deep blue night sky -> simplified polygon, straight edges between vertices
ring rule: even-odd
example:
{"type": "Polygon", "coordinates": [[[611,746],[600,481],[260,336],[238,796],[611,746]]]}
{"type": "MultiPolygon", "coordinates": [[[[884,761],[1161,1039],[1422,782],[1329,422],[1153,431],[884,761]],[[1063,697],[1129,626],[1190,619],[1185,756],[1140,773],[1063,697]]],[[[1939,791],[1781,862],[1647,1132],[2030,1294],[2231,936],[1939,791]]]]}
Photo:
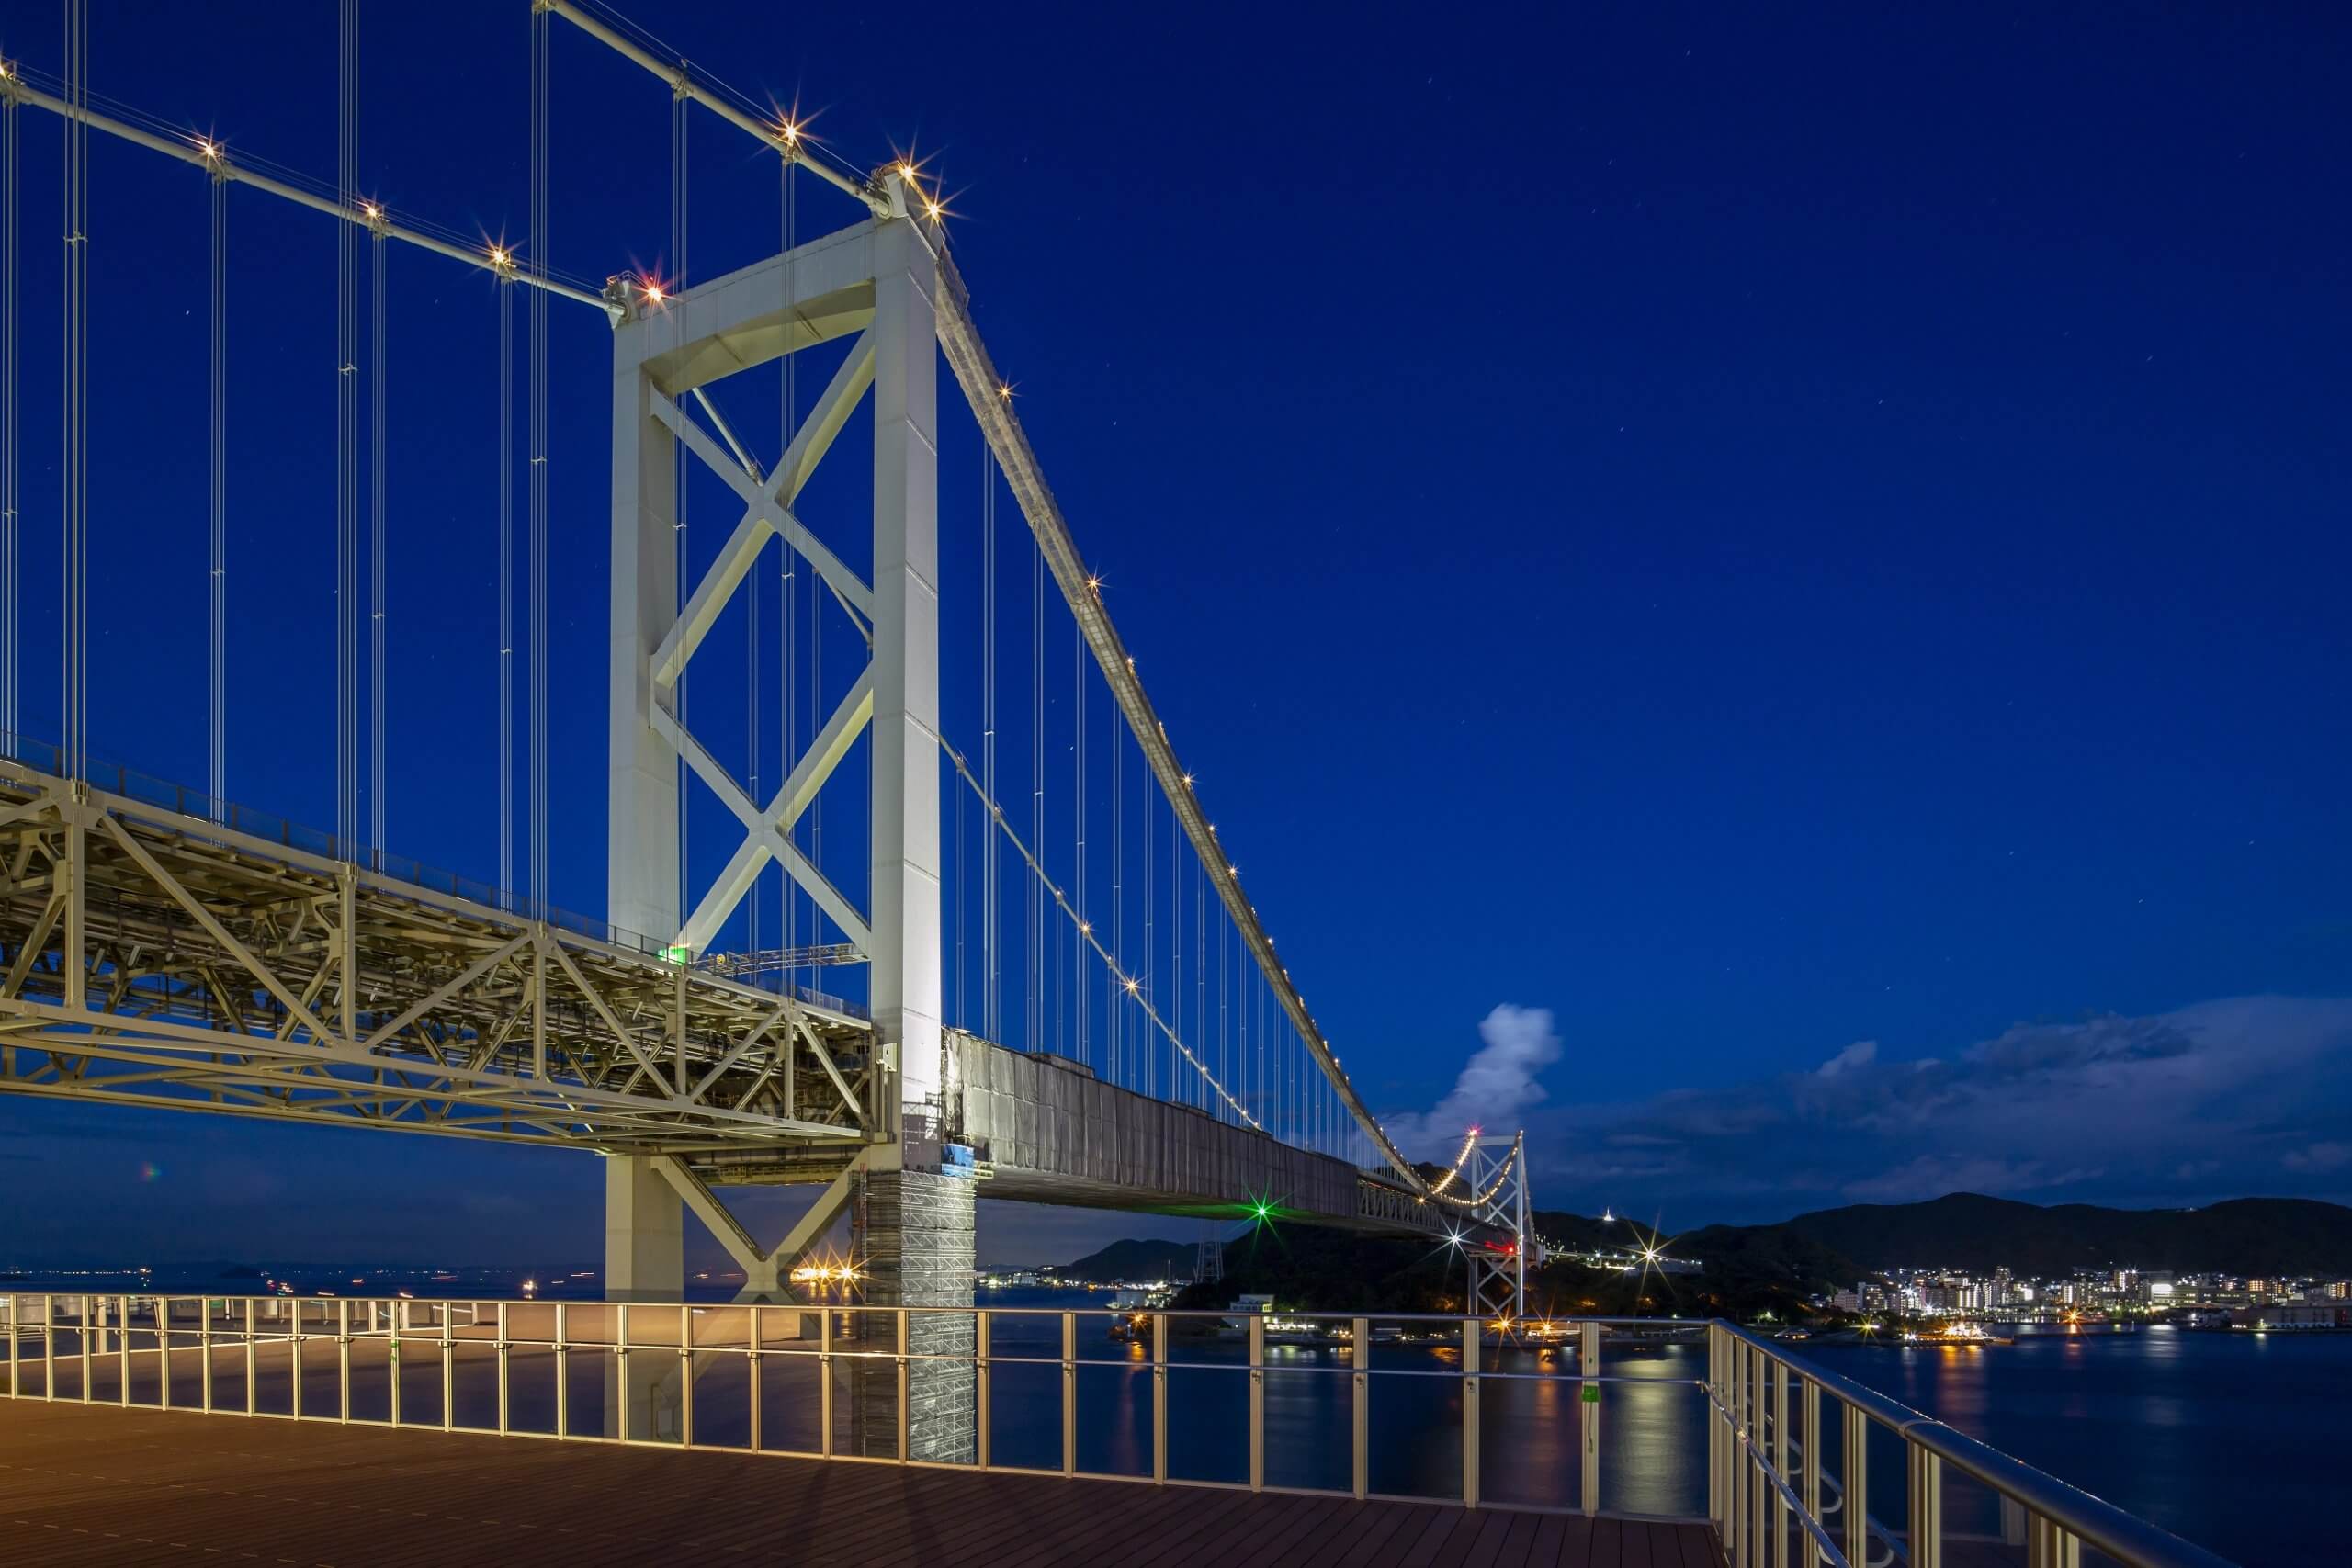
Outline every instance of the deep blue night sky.
{"type": "MultiPolygon", "coordinates": [[[[1849,7],[1800,22],[1747,7],[839,9],[710,3],[638,19],[741,89],[820,111],[816,129],[861,165],[909,144],[938,159],[978,319],[1143,674],[1291,966],[1371,1100],[1442,1145],[1463,1111],[1528,1122],[1542,1205],[1656,1211],[1671,1225],[1972,1188],[2030,1199],[2188,1203],[2250,1191],[2352,1198],[2352,573],[2346,19],[2317,7],[1849,7]],[[1506,1072],[1433,1114],[1498,1005],[1549,1010],[1489,1022],[1506,1072]]],[[[596,1168],[587,1157],[14,1101],[0,1101],[1,1261],[222,1256],[594,1257],[596,1168]]],[[[171,779],[203,778],[205,191],[193,171],[101,144],[93,189],[96,752],[171,779]]],[[[494,286],[412,252],[393,260],[390,848],[481,875],[493,870],[494,286]]],[[[333,821],[333,225],[247,193],[233,202],[232,795],[308,822],[333,821]]],[[[526,5],[363,5],[365,183],[401,212],[520,238],[526,207],[526,5]]],[[[202,17],[97,0],[96,90],[332,181],[334,8],[227,5],[202,17]]],[[[606,345],[594,313],[555,304],[555,898],[602,909],[606,345]]],[[[554,265],[582,276],[671,266],[668,98],[656,82],[557,26],[554,265]]],[[[55,734],[56,123],[26,116],[26,729],[55,734]]],[[[779,236],[774,165],[707,115],[694,121],[690,282],[769,254],[779,236]]],[[[1154,1222],[990,1213],[983,1257],[1056,1258],[1154,1222]]],[[[0,46],[41,72],[62,64],[55,9],[17,8],[0,46]]],[[[949,529],[977,515],[978,456],[965,427],[942,457],[949,529]]],[[[804,186],[804,236],[855,215],[804,186]]]]}

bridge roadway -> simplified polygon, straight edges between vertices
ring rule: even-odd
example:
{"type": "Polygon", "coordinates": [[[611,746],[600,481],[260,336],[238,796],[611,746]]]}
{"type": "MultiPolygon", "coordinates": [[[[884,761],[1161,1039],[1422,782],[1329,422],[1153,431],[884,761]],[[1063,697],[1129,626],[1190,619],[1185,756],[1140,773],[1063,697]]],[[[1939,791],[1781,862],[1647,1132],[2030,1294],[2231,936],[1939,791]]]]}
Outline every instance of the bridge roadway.
{"type": "MultiPolygon", "coordinates": [[[[338,858],[333,837],[119,769],[100,769],[79,788],[59,777],[53,751],[20,739],[0,761],[0,1091],[676,1157],[707,1184],[835,1180],[860,1151],[888,1139],[889,1094],[868,1021],[854,1005],[805,992],[780,993],[670,962],[652,941],[556,911],[519,911],[511,895],[392,857],[338,858]]],[[[976,1150],[992,1198],[1238,1216],[1263,1201],[1286,1217],[1404,1235],[1440,1235],[1455,1219],[1415,1201],[1401,1182],[1172,1102],[1098,1080],[1083,1066],[948,1032],[934,1134],[976,1150]]]]}
{"type": "Polygon", "coordinates": [[[17,1400],[0,1407],[0,1561],[56,1565],[252,1562],[353,1568],[368,1565],[677,1562],[1045,1565],[1114,1562],[1121,1568],[1442,1568],[1469,1563],[1556,1568],[1721,1568],[1724,1561],[1709,1526],[1391,1501],[842,1461],[267,1420],[17,1400]]]}

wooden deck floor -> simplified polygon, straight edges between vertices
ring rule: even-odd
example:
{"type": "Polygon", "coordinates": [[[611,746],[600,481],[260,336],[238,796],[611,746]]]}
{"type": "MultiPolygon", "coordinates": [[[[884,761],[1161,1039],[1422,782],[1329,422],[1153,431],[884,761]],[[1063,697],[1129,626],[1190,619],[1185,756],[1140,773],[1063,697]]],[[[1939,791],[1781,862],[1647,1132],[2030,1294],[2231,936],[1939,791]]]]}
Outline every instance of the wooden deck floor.
{"type": "Polygon", "coordinates": [[[0,1399],[0,1562],[177,1564],[201,1561],[334,1565],[729,1562],[989,1564],[996,1568],[1113,1562],[1120,1568],[1721,1568],[1723,1560],[1705,1527],[1102,1482],[919,1470],[696,1450],[689,1452],[0,1399]]]}

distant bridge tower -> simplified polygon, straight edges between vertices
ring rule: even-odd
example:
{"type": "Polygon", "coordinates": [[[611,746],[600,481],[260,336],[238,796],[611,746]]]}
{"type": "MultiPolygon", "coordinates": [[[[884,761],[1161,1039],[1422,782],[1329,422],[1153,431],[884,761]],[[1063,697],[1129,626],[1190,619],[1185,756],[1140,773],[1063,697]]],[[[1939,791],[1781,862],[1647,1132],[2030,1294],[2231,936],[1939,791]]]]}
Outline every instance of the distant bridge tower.
{"type": "Polygon", "coordinates": [[[1515,1320],[1527,1314],[1526,1276],[1531,1258],[1540,1268],[1542,1244],[1530,1229],[1528,1184],[1522,1134],[1515,1136],[1485,1135],[1473,1138],[1462,1172],[1465,1190],[1483,1196],[1477,1216],[1504,1238],[1496,1241],[1465,1243],[1469,1284],[1465,1310],[1498,1320],[1515,1320]]]}
{"type": "Polygon", "coordinates": [[[1196,1256],[1193,1280],[1197,1284],[1222,1281],[1222,1261],[1225,1245],[1224,1227],[1216,1220],[1204,1221],[1196,1245],[1196,1256]]]}

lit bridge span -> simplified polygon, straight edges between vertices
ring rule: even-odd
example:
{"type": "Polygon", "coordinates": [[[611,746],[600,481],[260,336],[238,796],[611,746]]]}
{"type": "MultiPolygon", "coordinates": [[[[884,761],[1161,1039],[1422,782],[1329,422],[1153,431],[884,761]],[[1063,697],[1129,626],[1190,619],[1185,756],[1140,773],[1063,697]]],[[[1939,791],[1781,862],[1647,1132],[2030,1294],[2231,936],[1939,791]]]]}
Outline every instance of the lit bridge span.
{"type": "Polygon", "coordinates": [[[1467,1136],[1450,1169],[1411,1162],[1358,1094],[1282,962],[1142,683],[973,320],[937,183],[910,157],[865,172],[836,161],[788,112],[762,110],[597,6],[534,4],[532,208],[526,242],[471,240],[376,201],[356,178],[357,71],[347,18],[339,178],[331,186],[92,94],[76,6],[61,74],[6,62],[6,559],[17,558],[26,425],[53,419],[61,443],[60,741],[25,738],[17,685],[28,659],[12,564],[0,711],[0,1089],[29,1095],[593,1149],[606,1156],[606,1286],[617,1299],[674,1299],[682,1286],[684,1215],[697,1215],[745,1269],[747,1296],[780,1299],[793,1266],[847,1212],[870,1301],[969,1304],[974,1195],[1237,1218],[1272,1215],[1464,1243],[1476,1306],[1512,1313],[1523,1298],[1527,1196],[1516,1139],[1467,1136]],[[211,190],[210,778],[197,791],[92,759],[138,753],[140,736],[91,676],[90,558],[112,514],[91,502],[91,329],[92,136],[176,161],[211,190]],[[524,344],[524,449],[501,400],[498,508],[499,869],[474,879],[435,872],[386,846],[388,615],[407,587],[388,570],[386,296],[404,248],[474,271],[496,297],[502,385],[524,344]],[[250,809],[228,784],[229,644],[288,611],[229,600],[228,540],[250,530],[228,491],[230,211],[254,202],[266,222],[332,222],[337,234],[335,828],[313,831],[250,809]],[[690,121],[706,114],[777,164],[784,246],[713,277],[558,270],[547,255],[551,35],[577,33],[643,68],[673,99],[673,259],[684,255],[690,121]],[[549,712],[560,705],[548,562],[561,541],[547,477],[554,453],[608,470],[605,823],[606,918],[568,916],[549,901],[549,712]],[[20,389],[24,121],[36,118],[63,141],[62,383],[53,404],[20,389]],[[572,450],[549,436],[548,344],[585,330],[610,341],[610,421],[572,450]],[[752,1238],[718,1196],[740,1182],[821,1183],[823,1197],[783,1239],[752,1238]],[[942,503],[939,453],[951,434],[982,457],[981,503],[942,503]],[[841,227],[795,238],[801,188],[838,206],[841,227]],[[833,452],[861,421],[873,441],[870,471],[833,452]],[[969,423],[945,430],[938,384],[944,364],[969,423]],[[1001,499],[1027,527],[998,529],[1001,499]]]}

